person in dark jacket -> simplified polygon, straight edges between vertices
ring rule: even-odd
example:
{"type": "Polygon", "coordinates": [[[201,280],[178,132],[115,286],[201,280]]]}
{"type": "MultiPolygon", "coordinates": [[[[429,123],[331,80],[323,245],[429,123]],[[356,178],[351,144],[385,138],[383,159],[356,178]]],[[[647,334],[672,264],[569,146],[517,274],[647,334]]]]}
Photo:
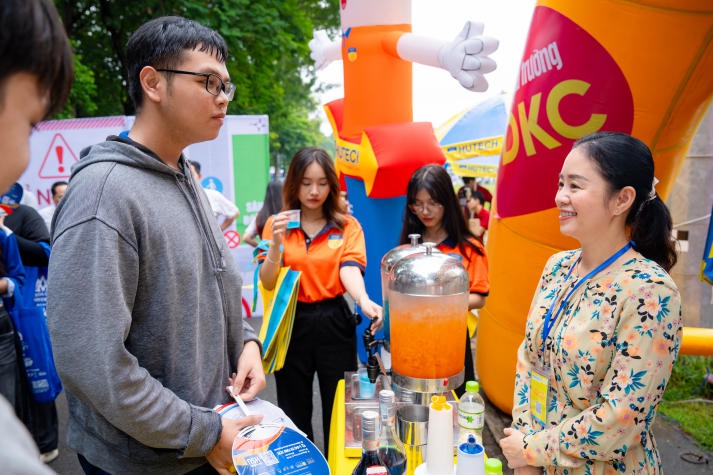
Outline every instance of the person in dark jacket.
{"type": "MultiPolygon", "coordinates": [[[[17,240],[23,264],[26,266],[45,267],[48,265],[49,257],[50,233],[43,219],[40,215],[37,210],[27,205],[22,204],[18,202],[11,205],[7,205],[12,211],[5,219],[5,225],[14,232],[17,240]]],[[[18,187],[23,190],[17,182],[12,188],[18,187]]]]}

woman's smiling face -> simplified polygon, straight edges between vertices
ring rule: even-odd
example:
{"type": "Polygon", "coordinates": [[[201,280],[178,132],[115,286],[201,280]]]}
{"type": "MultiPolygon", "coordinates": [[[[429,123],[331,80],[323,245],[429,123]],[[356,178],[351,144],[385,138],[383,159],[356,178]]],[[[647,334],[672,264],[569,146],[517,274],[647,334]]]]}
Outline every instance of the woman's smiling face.
{"type": "Polygon", "coordinates": [[[608,184],[596,166],[595,162],[586,155],[584,147],[577,147],[570,152],[564,162],[559,178],[558,190],[555,199],[556,205],[560,212],[559,219],[561,232],[580,241],[595,238],[611,221],[614,215],[614,204],[615,196],[610,193],[608,184]]]}

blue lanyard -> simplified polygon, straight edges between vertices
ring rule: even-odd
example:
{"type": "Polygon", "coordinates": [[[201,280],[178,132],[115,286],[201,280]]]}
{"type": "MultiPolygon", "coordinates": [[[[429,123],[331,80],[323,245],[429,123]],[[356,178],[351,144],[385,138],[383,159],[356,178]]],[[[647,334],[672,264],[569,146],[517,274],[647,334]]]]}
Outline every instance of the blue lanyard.
{"type": "MultiPolygon", "coordinates": [[[[544,356],[546,339],[562,311],[566,305],[573,292],[578,289],[580,285],[609,266],[632,247],[631,241],[590,272],[577,282],[561,301],[558,309],[554,316],[552,314],[556,299],[547,311],[542,332],[542,353],[544,356]]],[[[581,258],[581,253],[570,269],[565,278],[565,282],[568,280],[574,268],[581,258]]]]}

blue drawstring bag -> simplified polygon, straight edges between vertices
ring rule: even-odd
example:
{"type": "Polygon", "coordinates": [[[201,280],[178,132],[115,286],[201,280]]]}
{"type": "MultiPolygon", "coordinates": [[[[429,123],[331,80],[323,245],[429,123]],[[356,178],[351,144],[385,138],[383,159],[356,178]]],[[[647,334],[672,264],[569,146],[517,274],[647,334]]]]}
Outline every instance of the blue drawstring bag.
{"type": "Polygon", "coordinates": [[[62,385],[55,366],[44,310],[38,307],[24,307],[20,309],[16,308],[10,312],[21,342],[24,365],[34,399],[38,402],[43,403],[53,402],[62,390],[62,385]]]}
{"type": "MultiPolygon", "coordinates": [[[[36,401],[42,403],[53,402],[63,389],[54,361],[49,332],[46,321],[46,292],[48,267],[25,266],[25,281],[21,288],[20,293],[15,296],[14,302],[8,309],[20,339],[25,370],[28,378],[33,396],[36,401]]],[[[44,243],[39,243],[45,248],[45,252],[49,255],[49,246],[44,243]]]]}

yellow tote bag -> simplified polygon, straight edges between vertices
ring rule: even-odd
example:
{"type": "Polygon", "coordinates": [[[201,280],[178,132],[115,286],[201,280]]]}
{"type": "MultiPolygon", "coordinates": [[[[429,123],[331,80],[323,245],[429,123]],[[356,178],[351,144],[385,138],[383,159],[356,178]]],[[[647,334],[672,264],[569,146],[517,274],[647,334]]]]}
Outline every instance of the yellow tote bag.
{"type": "Polygon", "coordinates": [[[283,367],[293,327],[300,277],[301,273],[284,266],[280,270],[274,289],[266,290],[258,280],[258,286],[263,302],[264,314],[259,336],[263,346],[263,368],[266,373],[272,373],[283,367]]]}
{"type": "Polygon", "coordinates": [[[479,315],[477,310],[469,310],[467,313],[467,324],[468,330],[470,337],[474,337],[476,331],[479,319],[479,315]]]}

